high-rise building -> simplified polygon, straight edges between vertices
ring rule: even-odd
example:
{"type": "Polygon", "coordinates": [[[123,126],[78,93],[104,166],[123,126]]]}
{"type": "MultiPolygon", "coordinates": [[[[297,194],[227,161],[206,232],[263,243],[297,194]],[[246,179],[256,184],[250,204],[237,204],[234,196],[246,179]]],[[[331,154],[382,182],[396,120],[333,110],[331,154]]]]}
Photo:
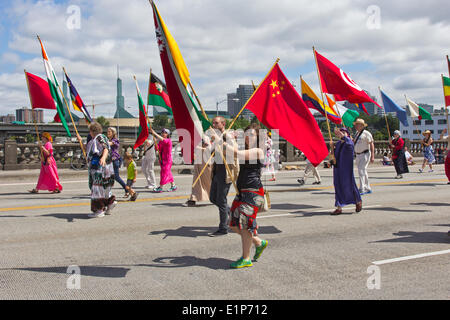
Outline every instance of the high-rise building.
{"type": "Polygon", "coordinates": [[[9,114],[5,116],[0,116],[0,123],[11,123],[17,120],[16,119],[16,118],[14,114],[9,114]]]}
{"type": "MultiPolygon", "coordinates": [[[[369,115],[384,115],[383,110],[383,109],[378,107],[375,103],[369,102],[364,102],[363,104],[367,111],[369,115]]],[[[347,108],[361,112],[361,108],[360,110],[355,104],[349,103],[347,100],[343,105],[347,108]]],[[[371,95],[368,91],[364,90],[369,97],[374,101],[377,102],[377,101],[376,97],[371,95]]]]}
{"type": "MultiPolygon", "coordinates": [[[[240,84],[238,88],[236,89],[236,93],[231,93],[227,94],[227,100],[228,98],[227,105],[228,112],[231,117],[235,117],[240,111],[248,100],[252,95],[254,91],[253,85],[244,85],[240,84]]],[[[252,119],[255,115],[249,110],[245,109],[240,115],[248,119],[252,119]]]]}
{"type": "Polygon", "coordinates": [[[135,118],[135,117],[125,110],[124,96],[122,94],[122,81],[119,76],[119,66],[117,66],[117,87],[116,106],[117,108],[114,117],[115,119],[120,118],[135,118]]]}
{"type": "Polygon", "coordinates": [[[36,109],[36,110],[29,109],[24,107],[20,109],[16,109],[16,120],[14,121],[21,121],[27,123],[34,123],[32,122],[42,123],[44,122],[43,117],[43,110],[36,109]]]}

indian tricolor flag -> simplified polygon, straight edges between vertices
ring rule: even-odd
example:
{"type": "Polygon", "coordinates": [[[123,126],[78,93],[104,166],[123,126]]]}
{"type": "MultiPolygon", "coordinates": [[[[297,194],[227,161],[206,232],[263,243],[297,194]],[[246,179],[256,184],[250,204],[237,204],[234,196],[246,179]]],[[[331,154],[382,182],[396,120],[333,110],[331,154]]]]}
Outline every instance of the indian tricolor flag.
{"type": "Polygon", "coordinates": [[[38,37],[41,47],[45,70],[50,91],[52,97],[56,106],[57,112],[58,117],[55,117],[55,120],[61,122],[66,132],[70,138],[71,134],[66,122],[63,101],[60,94],[60,88],[54,71],[46,52],[43,44],[39,36],[38,37]]]}
{"type": "Polygon", "coordinates": [[[148,137],[149,135],[148,120],[146,110],[143,99],[142,99],[136,78],[137,77],[134,77],[137,93],[139,108],[139,122],[140,124],[138,136],[136,141],[133,147],[133,149],[135,149],[142,145],[148,137]]]}
{"type": "Polygon", "coordinates": [[[334,101],[326,94],[325,94],[327,98],[329,106],[337,111],[337,114],[341,116],[342,122],[346,127],[348,127],[352,128],[353,126],[354,121],[359,117],[359,112],[351,109],[349,109],[339,104],[334,101]]]}
{"type": "Polygon", "coordinates": [[[154,1],[150,0],[152,6],[154,18],[157,42],[158,46],[168,93],[170,100],[175,123],[179,135],[185,163],[192,163],[193,160],[194,148],[201,143],[203,131],[210,127],[210,123],[203,117],[194,99],[194,95],[191,88],[189,72],[176,42],[170,33],[158,11],[154,1]]]}
{"type": "Polygon", "coordinates": [[[442,75],[443,87],[444,91],[445,103],[446,107],[449,106],[450,106],[450,78],[446,77],[442,75]]]}

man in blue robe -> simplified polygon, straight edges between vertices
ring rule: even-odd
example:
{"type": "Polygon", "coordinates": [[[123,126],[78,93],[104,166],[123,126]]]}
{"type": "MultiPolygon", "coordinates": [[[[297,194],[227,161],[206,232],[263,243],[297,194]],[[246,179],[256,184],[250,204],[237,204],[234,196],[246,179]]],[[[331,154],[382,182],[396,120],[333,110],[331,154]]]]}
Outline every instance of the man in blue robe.
{"type": "Polygon", "coordinates": [[[336,127],[334,131],[335,135],[340,139],[335,145],[334,154],[336,161],[334,166],[333,173],[335,192],[335,203],[336,209],[331,215],[338,215],[342,213],[342,207],[349,204],[356,204],[356,212],[360,212],[362,209],[362,205],[361,196],[355,181],[353,168],[354,150],[354,144],[347,129],[348,128],[338,128],[336,127]]]}

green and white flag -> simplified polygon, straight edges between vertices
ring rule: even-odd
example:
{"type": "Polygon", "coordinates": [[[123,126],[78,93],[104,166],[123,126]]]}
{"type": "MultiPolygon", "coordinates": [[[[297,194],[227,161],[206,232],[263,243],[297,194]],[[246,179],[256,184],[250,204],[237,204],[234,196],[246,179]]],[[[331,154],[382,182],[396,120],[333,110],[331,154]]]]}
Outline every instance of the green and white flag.
{"type": "Polygon", "coordinates": [[[45,51],[44,46],[40,38],[38,37],[41,46],[47,80],[51,94],[56,106],[57,112],[57,116],[55,116],[55,121],[61,122],[68,136],[71,137],[71,134],[66,122],[65,117],[65,113],[64,109],[63,100],[60,94],[60,88],[57,80],[56,75],[45,51]]]}
{"type": "Polygon", "coordinates": [[[423,119],[432,120],[431,114],[427,111],[408,98],[405,96],[407,102],[406,111],[408,115],[412,118],[413,118],[417,117],[419,120],[423,119]]]}

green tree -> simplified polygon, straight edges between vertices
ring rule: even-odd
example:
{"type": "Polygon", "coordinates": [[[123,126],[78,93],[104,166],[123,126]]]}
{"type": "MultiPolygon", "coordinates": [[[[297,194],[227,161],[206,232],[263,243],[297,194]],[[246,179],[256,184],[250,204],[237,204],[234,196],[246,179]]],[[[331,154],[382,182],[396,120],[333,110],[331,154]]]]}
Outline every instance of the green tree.
{"type": "Polygon", "coordinates": [[[105,129],[110,126],[109,120],[108,122],[105,117],[101,116],[98,117],[94,120],[99,123],[102,127],[103,128],[105,129]]]}
{"type": "Polygon", "coordinates": [[[169,117],[166,115],[156,115],[153,120],[153,121],[152,125],[156,128],[165,128],[169,127],[169,117]]]}

